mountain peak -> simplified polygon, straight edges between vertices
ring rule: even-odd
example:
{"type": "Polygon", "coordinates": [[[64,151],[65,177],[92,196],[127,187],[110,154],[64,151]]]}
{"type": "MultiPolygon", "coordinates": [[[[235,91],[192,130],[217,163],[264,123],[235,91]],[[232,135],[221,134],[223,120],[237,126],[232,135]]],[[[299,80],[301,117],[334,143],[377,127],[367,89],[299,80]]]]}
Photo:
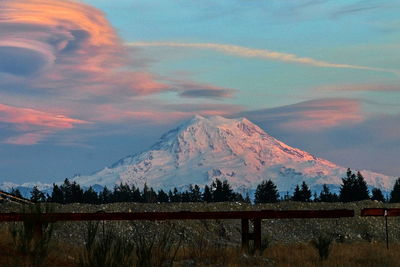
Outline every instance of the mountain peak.
{"type": "MultiPolygon", "coordinates": [[[[219,116],[213,116],[207,117],[196,115],[161,137],[158,142],[147,151],[123,159],[119,162],[90,176],[77,177],[76,181],[83,185],[90,185],[97,184],[111,186],[122,183],[132,184],[141,187],[145,184],[157,189],[162,188],[168,190],[175,187],[180,188],[193,184],[204,186],[216,179],[227,180],[235,190],[252,190],[265,179],[272,179],[281,191],[289,191],[304,180],[313,187],[324,184],[333,185],[340,185],[342,177],[346,176],[346,169],[326,160],[321,159],[299,149],[291,147],[267,134],[264,130],[245,118],[230,119],[219,116]]],[[[390,188],[393,183],[389,177],[379,174],[364,171],[363,174],[368,184],[382,188],[390,188]]]]}

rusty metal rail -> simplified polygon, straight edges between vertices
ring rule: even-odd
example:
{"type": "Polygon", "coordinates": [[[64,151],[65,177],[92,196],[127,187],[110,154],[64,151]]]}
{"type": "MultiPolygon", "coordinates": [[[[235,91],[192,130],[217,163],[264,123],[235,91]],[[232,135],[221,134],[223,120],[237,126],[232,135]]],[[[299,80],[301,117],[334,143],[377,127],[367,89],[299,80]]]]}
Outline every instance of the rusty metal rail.
{"type": "Polygon", "coordinates": [[[30,221],[34,223],[36,231],[40,237],[43,222],[44,223],[62,221],[124,221],[145,220],[152,221],[175,220],[195,220],[218,219],[240,219],[242,232],[242,250],[248,251],[250,239],[254,241],[254,247],[255,251],[260,251],[261,247],[261,219],[306,219],[319,218],[324,219],[348,217],[354,217],[354,210],[340,209],[337,210],[286,210],[282,211],[272,210],[248,211],[232,211],[210,212],[193,212],[189,211],[171,212],[118,212],[108,213],[104,212],[90,213],[43,213],[39,214],[19,213],[0,213],[0,222],[30,221]],[[253,222],[254,228],[254,233],[249,233],[249,219],[253,222]]]}
{"type": "Polygon", "coordinates": [[[361,216],[387,216],[389,217],[400,216],[400,208],[366,208],[361,210],[361,216]]]}
{"type": "Polygon", "coordinates": [[[385,225],[386,243],[387,249],[389,249],[389,236],[388,221],[388,217],[395,217],[400,216],[400,208],[366,208],[361,210],[361,216],[375,216],[384,217],[385,221],[385,225]]]}
{"type": "Polygon", "coordinates": [[[281,211],[271,210],[249,211],[233,211],[211,212],[193,212],[189,211],[171,212],[116,212],[108,213],[104,212],[90,213],[44,213],[40,214],[18,213],[0,213],[0,221],[13,221],[36,220],[42,222],[69,221],[78,221],[123,220],[148,220],[152,221],[171,220],[194,220],[217,219],[278,219],[301,218],[329,218],[350,217],[354,217],[354,211],[343,209],[341,210],[291,210],[281,211]]]}

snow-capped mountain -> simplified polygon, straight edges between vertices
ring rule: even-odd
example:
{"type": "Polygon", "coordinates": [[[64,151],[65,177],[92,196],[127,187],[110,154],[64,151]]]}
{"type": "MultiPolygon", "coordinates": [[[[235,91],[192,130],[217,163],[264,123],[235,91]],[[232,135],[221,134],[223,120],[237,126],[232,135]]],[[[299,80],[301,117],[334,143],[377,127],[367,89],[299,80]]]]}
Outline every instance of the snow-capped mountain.
{"type": "MultiPolygon", "coordinates": [[[[111,188],[116,184],[129,184],[142,188],[145,184],[156,189],[162,188],[168,190],[174,187],[183,188],[191,184],[203,185],[209,184],[215,179],[227,180],[236,191],[254,190],[259,183],[266,179],[272,179],[280,191],[291,191],[296,185],[304,181],[313,188],[319,188],[323,183],[335,187],[342,183],[341,177],[345,177],[347,169],[328,161],[287,145],[269,135],[260,128],[245,118],[235,119],[229,119],[218,116],[208,117],[195,116],[195,117],[163,135],[158,142],[147,151],[126,157],[112,165],[91,175],[75,177],[74,180],[81,185],[86,186],[97,184],[111,188]]],[[[395,178],[368,171],[360,170],[369,185],[390,191],[395,178]]]]}

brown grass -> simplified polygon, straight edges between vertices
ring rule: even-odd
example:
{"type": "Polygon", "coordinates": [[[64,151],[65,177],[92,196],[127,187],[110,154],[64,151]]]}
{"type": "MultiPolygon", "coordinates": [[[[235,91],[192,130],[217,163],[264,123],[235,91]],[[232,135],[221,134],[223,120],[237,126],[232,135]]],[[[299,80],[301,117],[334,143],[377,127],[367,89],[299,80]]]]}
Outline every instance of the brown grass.
{"type": "MultiPolygon", "coordinates": [[[[272,244],[263,252],[261,256],[251,256],[242,254],[239,247],[230,247],[222,245],[216,245],[210,241],[200,239],[180,248],[177,254],[173,266],[361,266],[399,266],[400,260],[400,244],[390,244],[390,249],[386,250],[386,243],[380,243],[357,242],[347,243],[333,243],[331,252],[327,260],[321,261],[318,255],[318,251],[309,243],[285,244],[276,243],[272,244]]],[[[84,248],[75,245],[71,245],[64,243],[60,244],[55,242],[52,246],[49,257],[46,261],[44,266],[78,266],[80,256],[84,248]]],[[[13,258],[22,256],[12,246],[11,238],[7,230],[0,233],[0,266],[12,266],[13,258]]]]}

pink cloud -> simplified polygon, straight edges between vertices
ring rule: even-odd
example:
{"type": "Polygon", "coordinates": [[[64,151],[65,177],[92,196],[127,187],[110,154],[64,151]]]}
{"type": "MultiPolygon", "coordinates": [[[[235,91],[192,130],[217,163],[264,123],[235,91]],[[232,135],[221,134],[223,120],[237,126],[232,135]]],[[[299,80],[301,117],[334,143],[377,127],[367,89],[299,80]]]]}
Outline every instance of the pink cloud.
{"type": "Polygon", "coordinates": [[[119,70],[130,65],[128,53],[122,44],[114,29],[109,23],[102,12],[95,8],[77,1],[63,0],[3,0],[0,8],[0,56],[7,59],[0,63],[0,72],[7,73],[18,76],[22,75],[30,78],[29,84],[36,88],[46,88],[50,90],[68,90],[73,96],[82,95],[113,94],[117,91],[133,95],[140,95],[157,93],[170,87],[159,82],[149,73],[142,71],[119,70]],[[35,67],[30,68],[24,67],[30,65],[35,67]],[[14,64],[15,61],[24,64],[14,64]]]}
{"type": "Polygon", "coordinates": [[[278,124],[282,128],[290,130],[310,131],[315,130],[319,130],[348,124],[361,122],[366,118],[362,111],[361,104],[358,100],[350,99],[316,99],[318,100],[313,100],[276,108],[244,112],[243,115],[252,118],[257,121],[271,121],[278,124]]]}
{"type": "Polygon", "coordinates": [[[26,108],[22,108],[1,104],[0,105],[0,123],[7,123],[13,125],[15,130],[21,134],[7,138],[4,142],[9,144],[28,145],[35,144],[47,137],[49,134],[66,129],[71,129],[80,124],[88,124],[89,122],[64,116],[64,115],[55,114],[38,110],[26,108]]]}
{"type": "Polygon", "coordinates": [[[33,145],[37,144],[48,136],[49,133],[47,132],[41,132],[37,133],[28,133],[16,136],[13,136],[6,139],[3,143],[17,145],[33,145]]]}
{"type": "Polygon", "coordinates": [[[88,122],[82,120],[66,117],[62,115],[53,114],[37,110],[26,108],[21,108],[0,104],[0,122],[6,123],[10,123],[19,125],[24,126],[39,126],[47,128],[56,129],[68,129],[73,128],[75,124],[84,124],[88,122]]]}

